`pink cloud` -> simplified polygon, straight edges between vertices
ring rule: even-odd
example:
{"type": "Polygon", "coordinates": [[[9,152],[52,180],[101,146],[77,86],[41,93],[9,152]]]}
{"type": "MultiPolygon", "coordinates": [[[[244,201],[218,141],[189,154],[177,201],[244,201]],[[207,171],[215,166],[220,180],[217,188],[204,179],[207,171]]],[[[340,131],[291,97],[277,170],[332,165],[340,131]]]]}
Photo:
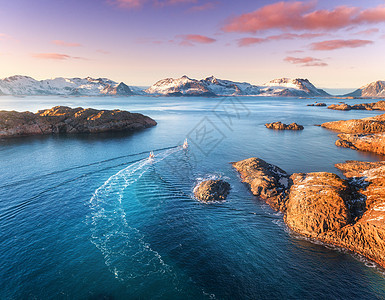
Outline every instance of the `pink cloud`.
{"type": "Polygon", "coordinates": [[[326,35],[322,33],[307,33],[301,34],[285,33],[277,35],[269,36],[265,38],[253,38],[255,37],[242,38],[238,40],[238,46],[242,47],[247,46],[249,46],[255,44],[259,44],[264,42],[293,39],[310,39],[326,35]]]}
{"type": "Polygon", "coordinates": [[[60,60],[77,59],[86,60],[86,58],[80,57],[74,57],[66,54],[52,53],[36,53],[38,54],[33,54],[33,57],[41,59],[45,59],[60,60]]]}
{"type": "Polygon", "coordinates": [[[190,8],[189,11],[194,12],[196,12],[203,11],[212,9],[218,4],[213,2],[208,2],[206,3],[205,3],[201,5],[197,5],[190,8]]]}
{"type": "Polygon", "coordinates": [[[149,3],[155,6],[162,7],[181,4],[191,3],[195,3],[198,1],[196,0],[106,0],[108,4],[114,5],[120,8],[131,9],[139,8],[146,4],[147,3],[149,3]]]}
{"type": "Polygon", "coordinates": [[[383,5],[379,5],[378,7],[372,8],[367,9],[360,12],[356,19],[358,21],[356,22],[371,23],[379,23],[384,21],[385,19],[385,6],[383,5]]]}
{"type": "Polygon", "coordinates": [[[2,33],[0,33],[0,40],[7,40],[12,39],[9,35],[2,33]]]}
{"type": "Polygon", "coordinates": [[[59,46],[70,47],[78,47],[82,46],[81,44],[77,43],[73,43],[67,42],[60,40],[53,40],[52,43],[59,46]]]}
{"type": "Polygon", "coordinates": [[[115,5],[121,8],[138,8],[142,6],[146,0],[107,0],[107,2],[113,5],[115,5]]]}
{"type": "Polygon", "coordinates": [[[206,36],[194,34],[188,34],[190,35],[185,35],[177,36],[183,39],[182,40],[180,43],[180,45],[187,46],[191,46],[197,43],[200,44],[208,44],[216,42],[216,39],[211,38],[206,36]]]}
{"type": "Polygon", "coordinates": [[[320,59],[319,59],[312,57],[306,57],[302,58],[292,57],[289,56],[284,59],[284,61],[294,64],[297,64],[303,66],[316,66],[321,67],[329,65],[320,59]]]}
{"type": "Polygon", "coordinates": [[[310,39],[322,36],[325,36],[325,34],[321,33],[308,33],[298,34],[288,33],[284,33],[282,34],[267,37],[266,39],[269,40],[275,40],[294,39],[310,39]]]}
{"type": "Polygon", "coordinates": [[[297,1],[293,2],[280,2],[270,4],[252,12],[241,15],[229,20],[221,29],[226,32],[232,32],[255,33],[259,31],[274,29],[278,29],[285,30],[289,29],[302,30],[335,30],[361,24],[385,22],[385,7],[381,5],[377,7],[368,9],[362,9],[357,7],[339,6],[331,10],[315,10],[316,1],[304,2],[297,1]]]}
{"type": "Polygon", "coordinates": [[[343,48],[355,48],[364,46],[375,43],[373,41],[367,40],[353,39],[351,40],[329,40],[321,42],[312,43],[310,46],[312,50],[333,50],[343,48]]]}
{"type": "Polygon", "coordinates": [[[305,51],[301,50],[290,50],[292,51],[287,51],[288,54],[291,54],[302,53],[305,51]]]}
{"type": "Polygon", "coordinates": [[[164,6],[176,5],[181,4],[191,3],[195,3],[198,1],[196,0],[153,0],[154,5],[163,7],[164,6]]]}
{"type": "Polygon", "coordinates": [[[361,31],[355,33],[355,35],[369,35],[374,34],[379,32],[379,29],[377,28],[373,28],[369,29],[361,31]]]}
{"type": "Polygon", "coordinates": [[[107,54],[111,54],[110,53],[109,51],[104,51],[106,50],[98,49],[100,50],[96,50],[96,52],[107,55],[107,54]]]}
{"type": "Polygon", "coordinates": [[[266,39],[264,38],[255,38],[252,37],[248,38],[243,38],[238,40],[238,46],[242,47],[249,46],[256,44],[258,44],[266,42],[266,39]]]}

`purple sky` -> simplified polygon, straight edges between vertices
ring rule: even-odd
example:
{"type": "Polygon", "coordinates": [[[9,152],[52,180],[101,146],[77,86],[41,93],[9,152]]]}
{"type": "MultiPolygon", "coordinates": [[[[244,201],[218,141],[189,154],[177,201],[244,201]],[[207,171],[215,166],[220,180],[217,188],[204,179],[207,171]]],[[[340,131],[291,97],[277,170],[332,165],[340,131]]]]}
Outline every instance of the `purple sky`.
{"type": "Polygon", "coordinates": [[[375,80],[384,79],[385,59],[385,1],[328,1],[261,1],[241,0],[235,1],[213,0],[57,0],[15,0],[3,2],[0,8],[0,78],[17,74],[28,75],[38,79],[58,77],[106,77],[132,85],[150,85],[159,79],[167,77],[179,77],[185,74],[195,79],[213,75],[220,78],[260,84],[279,77],[306,77],[319,87],[340,88],[355,88],[375,80]]]}

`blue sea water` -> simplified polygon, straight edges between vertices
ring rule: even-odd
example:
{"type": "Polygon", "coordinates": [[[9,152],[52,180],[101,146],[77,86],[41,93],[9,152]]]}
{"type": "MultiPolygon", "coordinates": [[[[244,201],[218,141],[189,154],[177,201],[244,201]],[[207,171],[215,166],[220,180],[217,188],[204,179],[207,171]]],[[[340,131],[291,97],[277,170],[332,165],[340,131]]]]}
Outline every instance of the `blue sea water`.
{"type": "MultiPolygon", "coordinates": [[[[0,110],[35,111],[57,105],[91,107],[99,109],[122,109],[149,115],[159,123],[156,127],[132,133],[87,134],[0,139],[0,299],[385,299],[385,275],[382,269],[357,255],[311,242],[289,231],[282,220],[282,216],[250,193],[229,163],[255,156],[277,165],[288,172],[330,171],[339,173],[333,164],[350,160],[378,161],[384,158],[377,155],[335,147],[337,133],[312,125],[334,120],[368,117],[379,113],[371,111],[334,111],[321,107],[307,107],[311,99],[253,97],[224,98],[83,97],[31,97],[19,98],[2,96],[0,100],[0,110]],[[204,178],[223,178],[231,184],[232,189],[225,203],[203,204],[192,198],[194,186],[204,178]],[[265,129],[264,124],[271,121],[296,122],[306,127],[302,132],[282,132],[265,129]],[[178,147],[187,136],[191,147],[187,151],[178,147]],[[150,150],[155,150],[156,159],[151,163],[146,159],[150,150]]],[[[329,104],[340,101],[335,99],[322,99],[329,104]]],[[[352,103],[364,101],[346,100],[352,103]]]]}

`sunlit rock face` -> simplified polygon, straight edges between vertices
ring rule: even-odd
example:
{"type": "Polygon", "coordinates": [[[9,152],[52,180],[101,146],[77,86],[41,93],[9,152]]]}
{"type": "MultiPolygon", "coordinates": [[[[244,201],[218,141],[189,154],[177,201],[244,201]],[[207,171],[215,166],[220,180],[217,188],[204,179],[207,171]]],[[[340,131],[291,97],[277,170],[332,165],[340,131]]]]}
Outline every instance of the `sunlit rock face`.
{"type": "Polygon", "coordinates": [[[289,228],[298,233],[316,240],[346,248],[372,259],[382,266],[385,266],[385,162],[378,163],[350,161],[336,165],[348,179],[343,179],[335,174],[326,172],[306,173],[295,173],[290,176],[283,170],[258,158],[250,158],[233,164],[234,168],[241,174],[242,181],[248,184],[253,194],[264,200],[275,209],[284,213],[284,219],[289,228]]]}
{"type": "Polygon", "coordinates": [[[241,174],[242,181],[248,184],[253,194],[263,199],[272,207],[276,210],[282,211],[286,211],[286,204],[287,196],[286,194],[289,182],[289,176],[285,171],[274,165],[270,164],[259,158],[250,158],[238,162],[232,163],[233,167],[241,174]]]}
{"type": "Polygon", "coordinates": [[[0,111],[0,137],[9,137],[31,135],[41,135],[65,133],[92,133],[141,129],[153,126],[157,124],[154,120],[141,114],[118,110],[102,110],[77,108],[73,108],[62,106],[58,106],[45,110],[41,110],[36,113],[27,112],[5,111],[0,111]]]}
{"type": "Polygon", "coordinates": [[[338,136],[339,140],[336,141],[336,145],[339,146],[349,148],[356,150],[367,151],[385,155],[385,114],[377,116],[362,119],[358,119],[343,121],[338,121],[323,123],[321,126],[325,128],[341,132],[338,136]]]}

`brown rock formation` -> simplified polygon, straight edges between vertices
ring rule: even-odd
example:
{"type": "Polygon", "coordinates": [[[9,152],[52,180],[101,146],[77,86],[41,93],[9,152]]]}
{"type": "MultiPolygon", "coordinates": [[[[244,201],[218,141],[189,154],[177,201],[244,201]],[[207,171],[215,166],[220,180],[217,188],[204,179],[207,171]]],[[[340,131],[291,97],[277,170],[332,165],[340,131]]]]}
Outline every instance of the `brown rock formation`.
{"type": "Polygon", "coordinates": [[[322,124],[321,126],[325,128],[330,129],[344,133],[364,134],[384,132],[385,130],[385,114],[376,116],[362,119],[357,119],[328,122],[322,124]]]}
{"type": "Polygon", "coordinates": [[[348,111],[346,110],[351,110],[352,108],[351,106],[344,103],[340,104],[333,104],[327,107],[328,109],[339,110],[348,111]]]}
{"type": "Polygon", "coordinates": [[[285,219],[288,226],[293,230],[309,237],[316,238],[323,233],[340,229],[351,222],[351,215],[346,203],[350,203],[351,192],[348,183],[332,173],[320,172],[318,173],[307,173],[309,174],[295,173],[290,177],[293,183],[290,188],[285,219]]]}
{"type": "Polygon", "coordinates": [[[355,110],[385,110],[385,101],[377,101],[379,102],[369,103],[365,103],[353,105],[351,108],[355,110]]]}
{"type": "Polygon", "coordinates": [[[253,194],[263,199],[272,207],[277,210],[285,211],[286,207],[286,190],[288,186],[289,175],[284,171],[276,166],[268,163],[261,159],[257,158],[250,158],[245,160],[234,163],[232,163],[233,167],[241,174],[242,181],[248,184],[253,194]]]}
{"type": "Polygon", "coordinates": [[[338,134],[339,140],[335,141],[337,146],[350,148],[356,150],[368,151],[380,154],[385,154],[385,114],[378,116],[355,120],[339,121],[323,123],[322,127],[342,132],[343,134],[338,134]]]}
{"type": "Polygon", "coordinates": [[[301,125],[296,124],[298,123],[294,123],[288,124],[288,125],[281,122],[274,122],[272,123],[267,123],[266,122],[265,127],[269,129],[282,130],[302,130],[305,128],[301,125]]]}
{"type": "Polygon", "coordinates": [[[361,254],[375,261],[385,268],[385,162],[367,162],[349,161],[342,164],[337,164],[336,167],[343,171],[345,176],[349,177],[352,185],[357,187],[359,194],[362,198],[356,199],[364,204],[363,213],[354,224],[344,227],[333,234],[325,234],[323,240],[330,243],[344,247],[361,254]]]}
{"type": "Polygon", "coordinates": [[[73,108],[60,106],[45,110],[41,110],[36,113],[27,112],[5,111],[0,111],[0,137],[8,137],[32,135],[42,135],[62,133],[94,133],[112,131],[135,130],[155,126],[156,122],[152,119],[141,114],[118,110],[101,110],[77,108],[73,108]]]}
{"type": "Polygon", "coordinates": [[[222,180],[208,180],[201,182],[194,190],[194,194],[196,198],[202,201],[208,202],[210,201],[214,201],[225,200],[230,190],[230,184],[222,180]]]}
{"type": "Polygon", "coordinates": [[[344,180],[334,174],[322,172],[314,173],[296,173],[291,176],[287,186],[281,184],[277,178],[283,178],[287,180],[288,176],[284,171],[275,166],[256,158],[251,158],[232,164],[241,174],[243,181],[248,183],[254,195],[261,197],[274,208],[285,213],[284,220],[291,229],[308,237],[352,250],[373,260],[385,267],[385,162],[378,163],[349,161],[343,164],[336,165],[350,180],[344,180]],[[271,170],[280,170],[277,173],[271,170]]]}
{"type": "Polygon", "coordinates": [[[317,102],[313,104],[309,104],[306,106],[319,106],[324,107],[322,106],[327,106],[326,103],[317,103],[317,102]]]}

